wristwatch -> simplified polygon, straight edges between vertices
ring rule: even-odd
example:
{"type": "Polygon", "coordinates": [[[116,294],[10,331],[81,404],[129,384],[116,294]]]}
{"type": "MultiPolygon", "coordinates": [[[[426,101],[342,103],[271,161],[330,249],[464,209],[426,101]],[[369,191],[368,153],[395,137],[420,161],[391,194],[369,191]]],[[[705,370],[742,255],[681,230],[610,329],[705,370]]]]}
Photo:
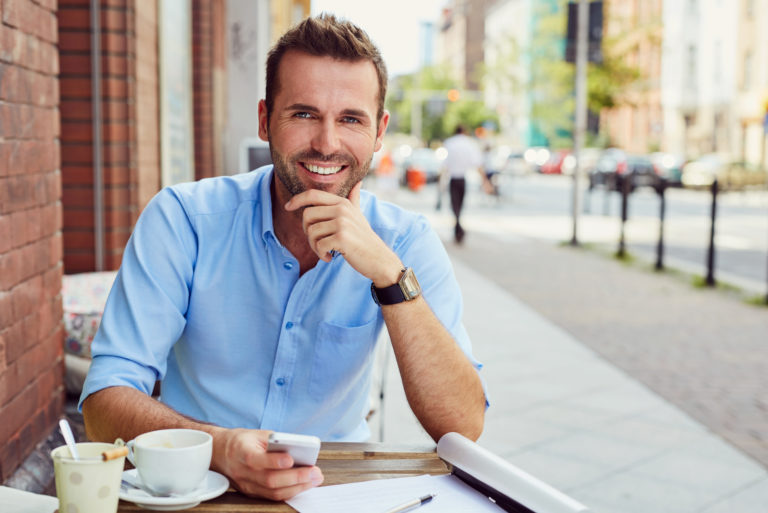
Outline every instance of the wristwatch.
{"type": "Polygon", "coordinates": [[[371,288],[372,296],[377,305],[391,305],[415,299],[421,294],[421,288],[412,269],[407,267],[401,270],[401,276],[397,283],[390,286],[379,288],[372,283],[371,288]]]}

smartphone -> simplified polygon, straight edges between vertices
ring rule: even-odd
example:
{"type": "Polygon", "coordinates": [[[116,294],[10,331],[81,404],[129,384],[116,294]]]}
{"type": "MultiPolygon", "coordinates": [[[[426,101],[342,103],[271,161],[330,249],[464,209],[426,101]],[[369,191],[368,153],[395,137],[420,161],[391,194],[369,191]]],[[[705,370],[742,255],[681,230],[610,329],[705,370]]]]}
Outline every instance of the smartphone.
{"type": "Polygon", "coordinates": [[[286,452],[291,455],[294,461],[294,466],[311,466],[315,464],[319,453],[321,442],[317,436],[274,432],[269,435],[267,450],[269,452],[286,452]]]}

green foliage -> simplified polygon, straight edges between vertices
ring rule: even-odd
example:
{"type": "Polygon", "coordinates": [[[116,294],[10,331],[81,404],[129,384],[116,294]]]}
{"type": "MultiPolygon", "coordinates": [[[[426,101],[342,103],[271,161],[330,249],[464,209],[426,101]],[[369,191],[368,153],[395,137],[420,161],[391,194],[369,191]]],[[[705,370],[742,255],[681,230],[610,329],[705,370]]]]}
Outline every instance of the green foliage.
{"type": "Polygon", "coordinates": [[[401,77],[393,86],[387,100],[387,107],[394,115],[396,122],[393,130],[400,133],[411,133],[412,111],[415,101],[420,102],[422,131],[421,139],[427,143],[442,140],[451,135],[458,124],[463,124],[472,130],[488,121],[498,124],[497,115],[485,107],[481,99],[460,90],[457,83],[450,77],[447,67],[428,67],[415,74],[401,77]],[[448,101],[448,92],[452,89],[459,89],[459,99],[454,102],[448,101]]]}
{"type": "MultiPolygon", "coordinates": [[[[540,133],[547,140],[542,143],[555,148],[571,147],[575,104],[574,91],[575,65],[564,60],[567,17],[567,0],[549,0],[534,3],[531,25],[532,35],[529,48],[522,48],[510,45],[514,51],[500,52],[501,61],[491,68],[486,68],[486,80],[491,81],[498,86],[508,81],[509,70],[525,66],[530,70],[528,83],[519,83],[514,86],[525,92],[530,102],[530,114],[533,137],[540,133]]],[[[633,47],[625,45],[622,38],[603,38],[603,62],[599,64],[589,64],[587,84],[588,108],[595,114],[622,104],[627,90],[637,85],[642,78],[639,68],[627,64],[627,56],[633,47]]],[[[603,146],[608,143],[605,136],[588,134],[588,144],[603,146]]],[[[644,37],[651,37],[654,27],[650,25],[639,29],[645,32],[644,37]]]]}

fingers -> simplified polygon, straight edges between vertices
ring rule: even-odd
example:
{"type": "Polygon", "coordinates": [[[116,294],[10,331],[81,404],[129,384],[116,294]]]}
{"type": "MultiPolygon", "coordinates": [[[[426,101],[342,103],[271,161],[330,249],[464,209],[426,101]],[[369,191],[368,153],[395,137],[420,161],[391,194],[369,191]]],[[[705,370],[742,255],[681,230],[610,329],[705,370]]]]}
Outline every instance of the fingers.
{"type": "Polygon", "coordinates": [[[252,480],[239,482],[235,485],[240,491],[248,495],[262,497],[278,501],[282,501],[290,498],[305,490],[318,486],[323,482],[324,477],[319,467],[302,467],[294,469],[258,472],[254,473],[252,480]]]}
{"type": "Polygon", "coordinates": [[[348,196],[348,198],[352,204],[359,208],[360,206],[360,191],[362,187],[362,181],[360,181],[352,188],[348,196]]]}
{"type": "Polygon", "coordinates": [[[323,483],[322,471],[316,467],[293,467],[294,462],[289,454],[281,452],[266,452],[266,441],[269,431],[235,429],[226,431],[223,436],[227,442],[224,451],[226,465],[218,466],[229,477],[236,488],[246,494],[277,500],[285,500],[307,489],[323,483]]]}

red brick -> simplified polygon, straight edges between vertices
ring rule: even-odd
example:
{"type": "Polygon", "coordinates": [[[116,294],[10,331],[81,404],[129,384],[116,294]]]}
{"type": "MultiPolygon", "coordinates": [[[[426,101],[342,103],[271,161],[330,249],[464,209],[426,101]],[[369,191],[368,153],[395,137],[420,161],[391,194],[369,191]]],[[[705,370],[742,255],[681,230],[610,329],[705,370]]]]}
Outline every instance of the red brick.
{"type": "Polygon", "coordinates": [[[128,60],[125,56],[115,55],[104,55],[102,58],[102,69],[104,73],[112,77],[126,77],[131,71],[128,64],[128,60]]]}
{"type": "Polygon", "coordinates": [[[60,201],[56,203],[47,205],[41,209],[40,232],[40,237],[49,237],[62,228],[61,209],[60,201]]]}
{"type": "Polygon", "coordinates": [[[63,248],[62,237],[61,232],[58,232],[48,239],[48,253],[49,257],[48,266],[51,267],[60,264],[62,259],[63,252],[63,248]]]}
{"type": "Polygon", "coordinates": [[[118,250],[122,252],[126,245],[130,236],[130,227],[126,226],[121,229],[108,230],[105,235],[105,242],[104,240],[105,249],[110,250],[118,250]]]}
{"type": "Polygon", "coordinates": [[[103,163],[107,166],[112,166],[117,165],[124,166],[130,162],[130,148],[129,144],[122,142],[113,142],[104,144],[103,159],[103,163]]]}
{"type": "Polygon", "coordinates": [[[93,208],[84,208],[66,208],[63,212],[63,230],[67,231],[75,229],[93,229],[94,225],[93,216],[93,208]]]}
{"type": "MultiPolygon", "coordinates": [[[[37,276],[19,284],[12,289],[13,301],[13,314],[16,319],[21,319],[24,323],[24,318],[34,313],[43,300],[43,280],[42,276],[37,276]]],[[[33,337],[36,342],[38,337],[33,337]]]]}
{"type": "Polygon", "coordinates": [[[91,165],[93,162],[93,149],[91,145],[79,143],[63,143],[61,146],[61,157],[62,167],[65,168],[69,165],[74,164],[80,164],[91,165]]]}
{"type": "Polygon", "coordinates": [[[68,274],[84,272],[91,272],[95,270],[95,259],[93,249],[85,250],[76,250],[68,247],[63,255],[63,260],[65,272],[68,274]]]}
{"type": "Polygon", "coordinates": [[[109,78],[102,80],[102,92],[105,97],[110,98],[126,98],[129,93],[129,85],[127,80],[123,78],[109,78]]]}
{"type": "MultiPolygon", "coordinates": [[[[13,244],[12,238],[12,226],[11,217],[10,213],[5,215],[0,215],[0,254],[4,253],[11,248],[13,244]]],[[[2,326],[1,322],[0,326],[2,326]]]]}
{"type": "Polygon", "coordinates": [[[66,207],[64,216],[66,225],[66,218],[69,213],[68,207],[86,207],[93,208],[93,199],[94,193],[93,188],[87,187],[70,187],[63,189],[62,202],[66,207]]]}
{"type": "Polygon", "coordinates": [[[104,119],[109,122],[114,121],[126,121],[132,118],[129,112],[128,104],[123,100],[112,100],[108,99],[103,102],[103,109],[104,119]]]}
{"type": "Polygon", "coordinates": [[[66,76],[75,75],[86,75],[91,73],[91,62],[90,55],[84,54],[62,54],[60,60],[60,66],[61,74],[66,76]]]}
{"type": "Polygon", "coordinates": [[[78,121],[62,121],[62,135],[61,139],[63,143],[73,142],[90,143],[92,142],[93,128],[92,124],[88,122],[78,121]]]}
{"type": "Polygon", "coordinates": [[[126,141],[130,140],[128,137],[132,135],[128,125],[124,123],[107,123],[103,125],[103,133],[104,141],[111,142],[126,141]]]}
{"type": "Polygon", "coordinates": [[[121,32],[126,31],[128,18],[125,12],[121,10],[111,9],[102,9],[101,14],[102,29],[107,30],[121,32]]]}
{"type": "Polygon", "coordinates": [[[6,364],[11,364],[24,354],[26,347],[24,337],[24,329],[23,320],[19,320],[12,325],[7,327],[1,332],[5,345],[6,364]]]}
{"type": "Polygon", "coordinates": [[[67,250],[74,249],[90,249],[94,248],[94,235],[92,231],[72,230],[65,230],[63,233],[63,240],[64,246],[67,250]]]}
{"type": "Polygon", "coordinates": [[[61,54],[63,55],[69,52],[90,52],[91,46],[91,37],[89,29],[84,29],[83,31],[71,32],[61,32],[58,47],[61,54]]]}
{"type": "Polygon", "coordinates": [[[128,44],[127,37],[125,34],[107,33],[102,35],[102,51],[104,52],[120,54],[125,54],[128,50],[128,44]]]}
{"type": "MultiPolygon", "coordinates": [[[[0,291],[0,329],[6,326],[10,326],[16,320],[13,315],[12,298],[12,292],[6,291],[0,291]]],[[[0,345],[0,373],[5,366],[4,346],[1,342],[0,345]]]]}
{"type": "Polygon", "coordinates": [[[90,12],[89,5],[83,5],[82,8],[67,8],[59,9],[57,16],[58,16],[59,29],[67,29],[90,28],[90,12]]]}
{"type": "Polygon", "coordinates": [[[74,121],[73,120],[91,121],[92,113],[92,104],[89,97],[89,99],[63,99],[60,104],[59,109],[62,120],[74,121]]]}
{"type": "MultiPolygon", "coordinates": [[[[5,402],[3,398],[6,393],[8,380],[10,376],[6,359],[5,343],[2,331],[0,331],[0,406],[5,402]]],[[[0,308],[3,308],[4,295],[5,293],[0,292],[0,308]]],[[[6,315],[0,309],[0,317],[6,315]]]]}
{"type": "MultiPolygon", "coordinates": [[[[34,386],[27,386],[12,398],[8,404],[0,408],[0,417],[3,421],[0,425],[0,440],[8,440],[21,429],[27,419],[33,415],[35,410],[36,391],[34,386]]],[[[36,374],[29,374],[26,376],[33,376],[36,374]]]]}
{"type": "Polygon", "coordinates": [[[21,249],[16,249],[0,254],[0,291],[8,291],[21,280],[20,276],[22,268],[21,256],[22,254],[21,249]]]}
{"type": "MultiPolygon", "coordinates": [[[[19,440],[17,436],[10,439],[8,439],[0,449],[0,480],[5,481],[9,479],[15,470],[21,463],[21,454],[19,448],[19,440]]],[[[0,416],[3,416],[3,409],[0,409],[0,416]]]]}
{"type": "Polygon", "coordinates": [[[94,171],[92,167],[88,166],[68,165],[62,169],[62,177],[63,185],[65,188],[70,185],[81,186],[91,186],[93,183],[93,175],[94,171]]]}
{"type": "Polygon", "coordinates": [[[57,8],[57,0],[34,0],[43,8],[52,12],[56,12],[57,8]]]}
{"type": "Polygon", "coordinates": [[[90,78],[74,77],[68,77],[62,76],[59,81],[60,85],[60,94],[63,99],[91,99],[91,82],[90,78]]]}

